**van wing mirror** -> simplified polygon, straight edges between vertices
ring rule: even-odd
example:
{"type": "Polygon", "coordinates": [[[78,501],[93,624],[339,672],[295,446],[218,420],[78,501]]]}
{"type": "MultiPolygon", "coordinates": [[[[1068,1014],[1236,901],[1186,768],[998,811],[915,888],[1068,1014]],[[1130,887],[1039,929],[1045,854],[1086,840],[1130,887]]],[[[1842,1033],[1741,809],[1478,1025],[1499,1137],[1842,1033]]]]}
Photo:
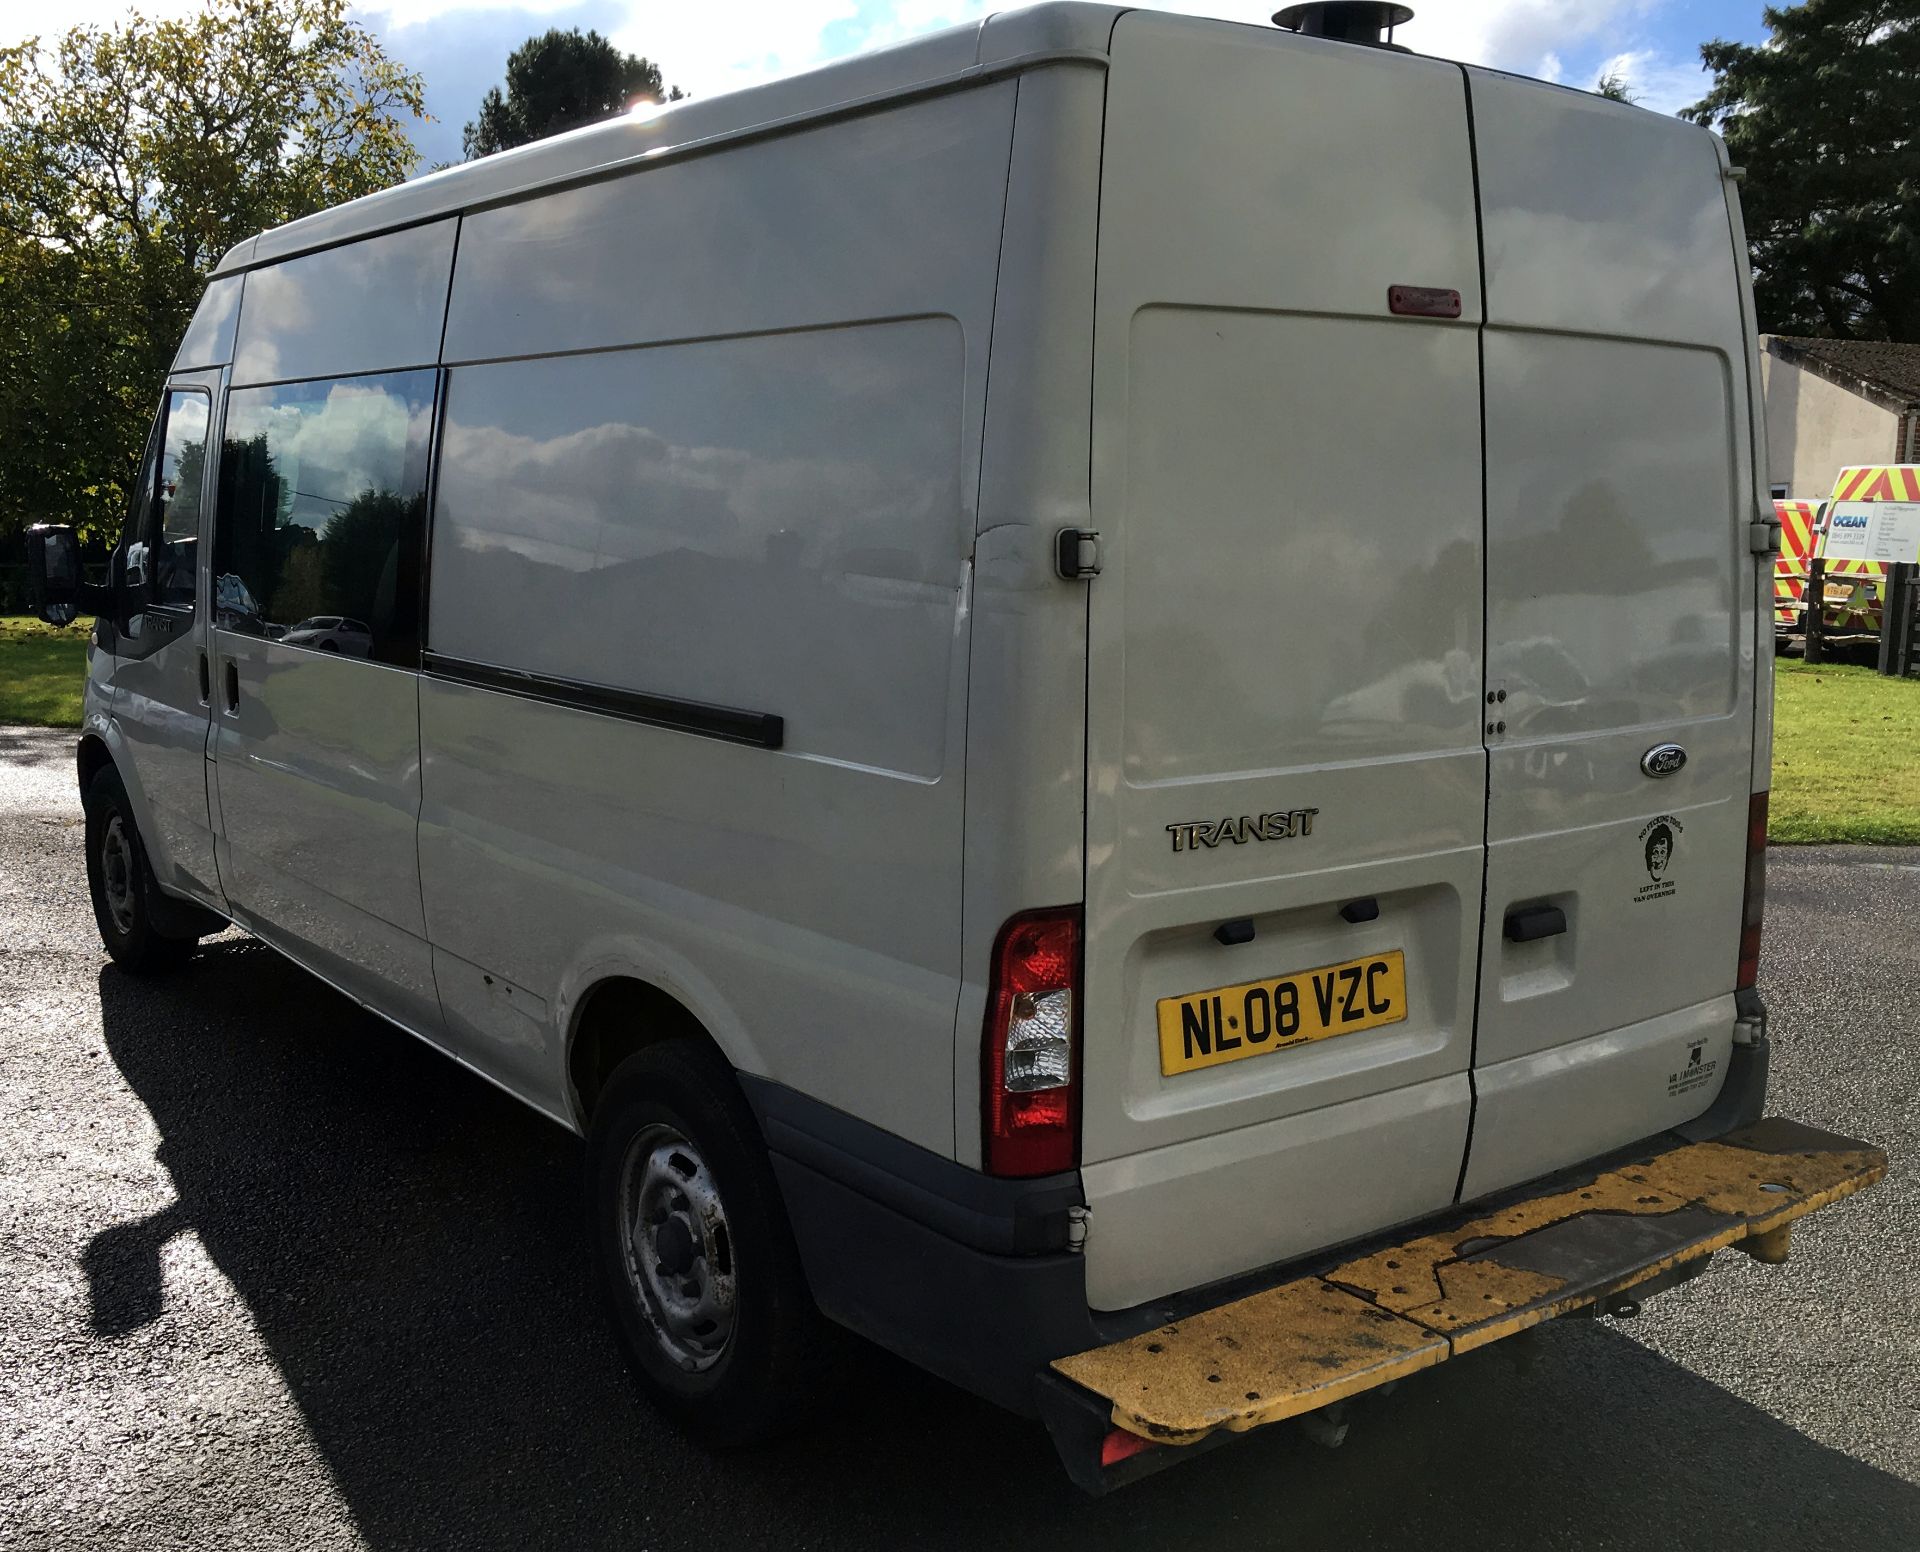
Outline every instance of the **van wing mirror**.
{"type": "Polygon", "coordinates": [[[69,525],[34,524],[25,535],[30,602],[36,615],[48,624],[63,625],[70,624],[83,609],[97,614],[105,611],[107,590],[86,582],[76,531],[69,525]]]}

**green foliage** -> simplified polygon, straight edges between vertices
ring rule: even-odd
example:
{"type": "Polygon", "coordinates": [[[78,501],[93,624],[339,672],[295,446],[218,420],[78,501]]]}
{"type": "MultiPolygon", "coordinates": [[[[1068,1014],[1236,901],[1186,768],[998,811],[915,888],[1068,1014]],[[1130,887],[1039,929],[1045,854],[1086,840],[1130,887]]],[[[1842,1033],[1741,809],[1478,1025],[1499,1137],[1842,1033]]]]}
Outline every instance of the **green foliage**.
{"type": "Polygon", "coordinates": [[[1626,78],[1616,71],[1607,71],[1600,76],[1593,89],[1596,94],[1606,99],[1628,103],[1638,102],[1638,95],[1633,93],[1626,78]]]}
{"type": "Polygon", "coordinates": [[[330,611],[362,616],[390,611],[397,585],[398,535],[419,532],[424,525],[424,495],[410,499],[396,493],[369,489],[329,519],[320,543],[330,611]]]}
{"type": "Polygon", "coordinates": [[[463,127],[463,149],[470,160],[622,114],[639,100],[659,102],[680,100],[685,94],[677,87],[665,88],[660,67],[643,57],[623,53],[596,31],[554,29],[530,39],[508,57],[505,94],[498,87],[490,88],[482,102],[478,118],[463,127]]]}
{"type": "Polygon", "coordinates": [[[1743,194],[1760,327],[1768,332],[1920,341],[1920,46],[1920,0],[1808,0],[1800,5],[1763,11],[1772,39],[1762,47],[1718,41],[1703,45],[1702,57],[1715,76],[1714,87],[1684,115],[1721,130],[1733,161],[1748,168],[1743,194]]]}
{"type": "Polygon", "coordinates": [[[0,50],[0,540],[35,520],[71,521],[96,540],[118,529],[160,385],[211,267],[229,247],[255,232],[398,182],[416,159],[406,128],[424,115],[422,81],[393,61],[347,12],[347,0],[214,0],[187,20],[154,22],[134,13],[112,27],[86,26],[0,50]]]}

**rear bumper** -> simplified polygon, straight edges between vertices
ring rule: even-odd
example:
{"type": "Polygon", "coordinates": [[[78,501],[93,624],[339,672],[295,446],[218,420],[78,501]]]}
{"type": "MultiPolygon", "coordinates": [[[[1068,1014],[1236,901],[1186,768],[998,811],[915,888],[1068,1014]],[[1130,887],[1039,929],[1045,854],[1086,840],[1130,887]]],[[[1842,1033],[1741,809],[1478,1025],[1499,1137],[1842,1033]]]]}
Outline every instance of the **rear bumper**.
{"type": "Polygon", "coordinates": [[[1084,1204],[1076,1173],[1035,1180],[995,1180],[947,1160],[777,1084],[742,1074],[741,1083],[762,1127],[814,1300],[826,1316],[947,1380],[1023,1415],[1037,1415],[1034,1383],[1052,1359],[1151,1325],[1097,1326],[1087,1306],[1082,1258],[1072,1248],[1075,1211],[1084,1204]]]}
{"type": "MultiPolygon", "coordinates": [[[[776,1084],[743,1075],[742,1083],[762,1125],[814,1298],[827,1316],[953,1383],[1023,1415],[1045,1417],[1077,1482],[1099,1490],[1268,1421],[1306,1411],[1629,1287],[1645,1293],[1698,1267],[1713,1250],[1762,1235],[1821,1204],[1805,1191],[1736,1217],[1665,1182],[1634,1193],[1666,1195],[1628,1211],[1586,1205],[1551,1221],[1588,1225],[1544,1235],[1546,1217],[1524,1230],[1462,1228],[1590,1188],[1598,1177],[1688,1152],[1688,1145],[1718,1138],[1759,1158],[1765,1150],[1723,1135],[1754,1123],[1764,1093],[1767,1046],[1735,1047],[1726,1085],[1707,1114],[1634,1150],[1550,1177],[1417,1226],[1421,1240],[1455,1247],[1428,1260],[1435,1281],[1450,1279],[1453,1260],[1505,1269],[1462,1274],[1495,1281],[1472,1292],[1499,1298],[1504,1325],[1466,1320],[1434,1332],[1395,1305],[1421,1306],[1386,1280],[1371,1298],[1341,1283],[1332,1307],[1366,1302],[1380,1313],[1363,1319],[1395,1334],[1383,1357],[1342,1372],[1338,1384],[1281,1391],[1276,1378],[1237,1384],[1199,1380],[1213,1396],[1241,1397],[1242,1408],[1219,1416],[1126,1408],[1099,1387],[1105,1377],[1117,1389],[1132,1371],[1128,1343],[1158,1341],[1164,1327],[1226,1332],[1265,1309],[1287,1310],[1280,1328],[1305,1333],[1307,1309],[1339,1267],[1397,1258],[1410,1230],[1115,1313],[1089,1309],[1082,1257],[1073,1248],[1081,1191],[1073,1174],[1032,1181],[993,1181],[776,1084]],[[1186,1447],[1151,1449],[1109,1468],[1099,1465],[1102,1442],[1116,1424],[1186,1447]],[[1521,1239],[1529,1247],[1520,1262],[1459,1244],[1472,1237],[1521,1239]],[[1597,1226],[1616,1222],[1627,1228],[1589,1244],[1597,1226]],[[1554,1259],[1525,1260],[1544,1246],[1554,1259]]],[[[1885,1161],[1878,1154],[1850,1165],[1828,1200],[1875,1179],[1885,1161]]]]}
{"type": "MultiPolygon", "coordinates": [[[[1461,1210],[1440,1225],[1134,1337],[1053,1361],[1052,1372],[1103,1410],[1115,1428],[1159,1446],[1187,1446],[1311,1412],[1520,1332],[1548,1319],[1609,1304],[1729,1247],[1771,1264],[1785,1261],[1793,1222],[1882,1178],[1886,1154],[1870,1145],[1779,1119],[1768,1119],[1709,1142],[1680,1143],[1548,1188],[1461,1210]]],[[[1103,1487],[1102,1479],[1067,1454],[1067,1464],[1084,1486],[1103,1487]]],[[[1071,1413],[1071,1392],[1055,1399],[1064,1416],[1071,1413]]]]}

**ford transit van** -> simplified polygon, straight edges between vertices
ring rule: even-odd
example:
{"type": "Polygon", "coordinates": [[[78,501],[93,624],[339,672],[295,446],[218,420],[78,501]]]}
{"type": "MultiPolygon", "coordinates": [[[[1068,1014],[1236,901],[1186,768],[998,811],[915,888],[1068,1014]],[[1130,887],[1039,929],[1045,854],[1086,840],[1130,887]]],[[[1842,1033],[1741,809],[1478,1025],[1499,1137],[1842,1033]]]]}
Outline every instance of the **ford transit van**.
{"type": "Polygon", "coordinates": [[[246,240],[219,263],[167,381],[109,588],[82,586],[70,532],[34,535],[44,609],[97,611],[79,753],[90,881],[107,950],[130,973],[168,970],[228,921],[586,1139],[587,1196],[613,1319],[655,1401],[712,1440],[755,1439],[796,1415],[829,1318],[1050,1427],[1074,1479],[1098,1491],[1259,1426],[1323,1409],[1557,1314],[1624,1309],[1733,1246],[1779,1261],[1795,1218],[1878,1178],[1875,1149],[1765,1115],[1766,1012],[1755,989],[1764,885],[1774,550],[1736,174],[1714,134],[1615,101],[1385,47],[1344,8],[1307,7],[1297,33],[1083,3],[1010,13],[773,84],[599,125],[429,176],[246,240]]]}

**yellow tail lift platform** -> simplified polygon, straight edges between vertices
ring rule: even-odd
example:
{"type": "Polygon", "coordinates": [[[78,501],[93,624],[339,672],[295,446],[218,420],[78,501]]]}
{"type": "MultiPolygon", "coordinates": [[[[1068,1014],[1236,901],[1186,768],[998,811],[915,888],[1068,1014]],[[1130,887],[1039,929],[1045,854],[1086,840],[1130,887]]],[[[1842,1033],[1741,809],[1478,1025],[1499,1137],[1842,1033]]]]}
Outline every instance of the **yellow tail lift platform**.
{"type": "Polygon", "coordinates": [[[1769,1264],[1784,1261],[1792,1222],[1880,1179],[1887,1157],[1871,1145],[1771,1118],[1712,1142],[1687,1144],[1537,1197],[1517,1201],[1130,1338],[1055,1361],[1057,1373],[1111,1403],[1113,1424],[1158,1444],[1189,1445],[1219,1430],[1242,1431],[1310,1412],[1572,1311],[1600,1303],[1684,1264],[1734,1246],[1769,1264]]]}

